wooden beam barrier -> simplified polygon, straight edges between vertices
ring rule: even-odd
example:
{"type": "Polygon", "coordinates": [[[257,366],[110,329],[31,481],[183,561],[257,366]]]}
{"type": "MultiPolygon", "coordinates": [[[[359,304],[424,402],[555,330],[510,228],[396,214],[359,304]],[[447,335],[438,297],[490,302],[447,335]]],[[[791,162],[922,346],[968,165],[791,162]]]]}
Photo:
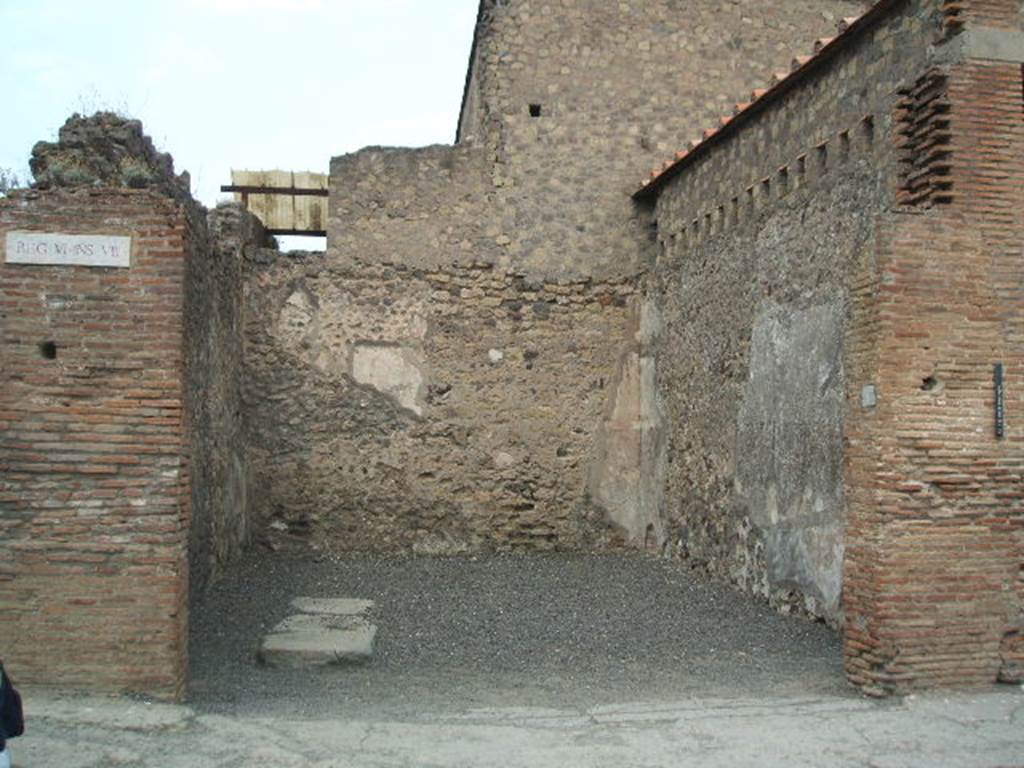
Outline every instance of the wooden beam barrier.
{"type": "Polygon", "coordinates": [[[305,230],[283,229],[264,229],[268,234],[276,236],[281,235],[293,235],[319,237],[326,237],[328,233],[324,230],[305,230]]]}
{"type": "Polygon", "coordinates": [[[329,189],[255,186],[241,185],[222,185],[219,191],[224,192],[240,193],[244,195],[251,194],[272,194],[290,196],[312,196],[329,197],[329,189]]]}

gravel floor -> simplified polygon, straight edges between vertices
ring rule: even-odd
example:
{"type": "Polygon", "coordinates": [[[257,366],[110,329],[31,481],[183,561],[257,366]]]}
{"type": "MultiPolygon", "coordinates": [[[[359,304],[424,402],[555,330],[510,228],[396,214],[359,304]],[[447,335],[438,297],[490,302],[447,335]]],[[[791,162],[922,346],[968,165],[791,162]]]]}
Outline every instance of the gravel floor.
{"type": "Polygon", "coordinates": [[[741,697],[755,694],[794,695],[853,694],[842,679],[840,638],[823,625],[784,616],[725,587],[697,580],[679,565],[643,556],[554,554],[548,555],[483,555],[447,558],[344,556],[299,559],[265,555],[242,562],[193,608],[191,704],[201,711],[247,714],[344,715],[398,717],[514,706],[565,708],[634,701],[677,700],[691,696],[741,697]],[[366,665],[313,672],[275,670],[256,665],[254,652],[262,634],[289,613],[288,602],[296,596],[370,598],[377,604],[373,619],[379,628],[376,658],[366,665]]]}

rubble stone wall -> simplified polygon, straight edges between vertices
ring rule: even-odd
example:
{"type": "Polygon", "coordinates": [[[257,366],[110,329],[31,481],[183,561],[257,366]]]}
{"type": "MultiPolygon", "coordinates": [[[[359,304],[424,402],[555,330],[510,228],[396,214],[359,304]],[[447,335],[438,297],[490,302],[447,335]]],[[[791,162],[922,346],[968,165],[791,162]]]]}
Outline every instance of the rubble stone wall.
{"type": "Polygon", "coordinates": [[[848,49],[825,70],[754,117],[738,133],[695,160],[657,199],[659,255],[652,287],[663,314],[663,332],[657,348],[658,393],[665,404],[670,460],[665,494],[670,546],[697,569],[733,582],[780,605],[789,605],[837,623],[840,619],[846,502],[843,482],[845,398],[851,289],[866,260],[873,260],[875,217],[894,202],[897,158],[895,143],[886,139],[898,91],[909,73],[921,70],[940,27],[914,2],[905,4],[897,19],[866,35],[862,46],[848,49]]]}
{"type": "Polygon", "coordinates": [[[640,3],[609,3],[602,0],[575,0],[554,6],[531,2],[496,3],[484,0],[457,146],[410,149],[373,147],[332,160],[329,240],[332,256],[347,263],[394,263],[419,268],[433,264],[487,262],[540,279],[608,278],[635,275],[645,267],[649,220],[635,209],[629,197],[646,171],[707,127],[777,69],[788,69],[794,41],[834,32],[836,19],[863,11],[864,3],[806,0],[761,7],[748,3],[723,5],[712,0],[683,4],[670,0],[640,3]]]}
{"type": "Polygon", "coordinates": [[[380,266],[345,267],[322,255],[289,256],[262,251],[263,258],[247,261],[245,404],[251,427],[252,474],[264,482],[252,496],[277,546],[293,543],[338,549],[450,552],[482,548],[579,549],[646,533],[648,523],[626,517],[608,520],[600,508],[608,476],[625,471],[634,489],[641,415],[627,408],[611,409],[609,401],[638,387],[640,321],[635,288],[630,281],[529,282],[525,277],[486,266],[425,270],[380,266]]]}
{"type": "Polygon", "coordinates": [[[228,563],[238,557],[257,531],[250,505],[250,477],[245,439],[245,416],[242,406],[241,385],[243,374],[243,264],[245,249],[252,243],[261,243],[265,237],[261,224],[239,206],[227,203],[207,213],[195,206],[189,208],[195,226],[187,279],[185,321],[187,398],[192,457],[192,516],[189,541],[189,554],[192,596],[199,596],[228,563]]]}
{"type": "MultiPolygon", "coordinates": [[[[838,19],[863,12],[865,3],[824,0],[797,0],[776,4],[664,0],[629,3],[583,0],[554,3],[520,0],[505,3],[484,0],[470,90],[461,117],[460,143],[485,149],[489,160],[486,183],[494,199],[483,240],[500,243],[501,257],[518,269],[545,275],[591,275],[597,278],[634,274],[645,266],[649,238],[647,218],[636,210],[629,198],[646,172],[710,126],[774,72],[788,69],[797,42],[833,33],[838,19]]],[[[396,178],[395,190],[405,186],[396,178]]]]}
{"type": "MultiPolygon", "coordinates": [[[[577,547],[607,539],[658,549],[664,540],[660,495],[665,449],[649,351],[658,313],[631,293],[650,246],[650,220],[629,199],[644,171],[701,129],[743,93],[789,62],[792,38],[824,34],[840,17],[863,9],[860,3],[809,0],[766,7],[708,2],[609,3],[587,0],[550,4],[484,0],[456,147],[372,148],[332,160],[327,255],[298,265],[283,260],[250,273],[247,361],[255,372],[250,407],[259,409],[256,444],[269,463],[285,442],[292,457],[277,464],[272,515],[316,516],[312,525],[347,547],[386,548],[446,537],[471,547],[481,544],[577,547]],[[301,319],[290,337],[273,327],[282,312],[301,319]]],[[[278,526],[304,528],[298,519],[278,526]]]]}

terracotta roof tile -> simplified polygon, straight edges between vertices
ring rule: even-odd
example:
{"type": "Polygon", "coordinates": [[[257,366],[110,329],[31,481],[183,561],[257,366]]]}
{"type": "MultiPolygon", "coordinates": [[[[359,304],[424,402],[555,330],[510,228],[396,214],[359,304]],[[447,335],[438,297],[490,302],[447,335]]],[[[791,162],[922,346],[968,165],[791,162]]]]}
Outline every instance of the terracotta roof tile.
{"type": "Polygon", "coordinates": [[[838,28],[840,34],[844,33],[858,22],[859,22],[862,16],[852,16],[843,18],[839,23],[838,28]]]}

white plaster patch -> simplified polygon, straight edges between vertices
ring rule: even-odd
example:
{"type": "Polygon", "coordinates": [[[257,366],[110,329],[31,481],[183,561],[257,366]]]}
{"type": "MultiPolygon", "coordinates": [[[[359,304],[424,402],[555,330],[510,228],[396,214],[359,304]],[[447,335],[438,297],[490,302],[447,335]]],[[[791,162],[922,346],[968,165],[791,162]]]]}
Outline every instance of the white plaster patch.
{"type": "Polygon", "coordinates": [[[404,408],[419,416],[423,415],[424,406],[425,382],[420,355],[416,351],[406,347],[360,343],[354,348],[352,362],[352,376],[358,382],[371,387],[393,398],[404,408]]]}
{"type": "Polygon", "coordinates": [[[287,335],[302,334],[313,320],[316,308],[310,296],[303,290],[295,290],[286,300],[280,316],[282,327],[287,335]]]}
{"type": "Polygon", "coordinates": [[[620,526],[634,544],[647,547],[661,545],[665,536],[660,510],[661,485],[664,469],[663,417],[656,401],[654,359],[634,351],[622,357],[612,389],[606,415],[598,434],[599,455],[592,468],[589,484],[593,499],[605,510],[610,520],[620,526]]]}

